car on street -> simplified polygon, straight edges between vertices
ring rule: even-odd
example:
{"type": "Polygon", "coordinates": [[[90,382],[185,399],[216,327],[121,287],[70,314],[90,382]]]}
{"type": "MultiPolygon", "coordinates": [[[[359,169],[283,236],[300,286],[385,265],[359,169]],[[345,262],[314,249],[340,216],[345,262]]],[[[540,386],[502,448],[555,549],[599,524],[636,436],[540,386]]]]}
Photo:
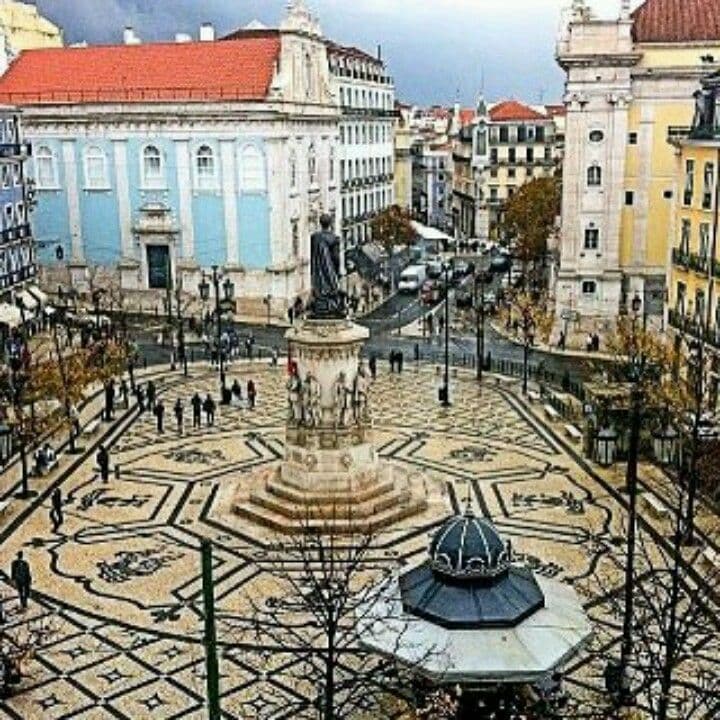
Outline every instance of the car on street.
{"type": "Polygon", "coordinates": [[[463,278],[468,275],[470,271],[469,264],[463,260],[458,260],[456,257],[453,262],[452,276],[453,280],[458,280],[463,278]]]}
{"type": "Polygon", "coordinates": [[[491,272],[496,273],[506,273],[510,269],[511,265],[511,259],[507,256],[503,254],[498,254],[491,259],[489,268],[491,272]]]}
{"type": "Polygon", "coordinates": [[[427,272],[425,265],[412,265],[401,272],[398,288],[400,293],[417,293],[421,288],[424,281],[426,280],[427,272]]]}
{"type": "Polygon", "coordinates": [[[431,258],[426,264],[427,277],[430,279],[438,279],[442,274],[442,261],[438,258],[431,258]]]}
{"type": "Polygon", "coordinates": [[[440,301],[444,295],[444,287],[442,283],[436,279],[428,279],[423,284],[421,290],[421,299],[424,304],[433,305],[440,301]]]}
{"type": "Polygon", "coordinates": [[[472,290],[465,288],[461,288],[456,292],[455,299],[455,304],[458,309],[468,309],[472,308],[474,303],[473,294],[472,290]]]}

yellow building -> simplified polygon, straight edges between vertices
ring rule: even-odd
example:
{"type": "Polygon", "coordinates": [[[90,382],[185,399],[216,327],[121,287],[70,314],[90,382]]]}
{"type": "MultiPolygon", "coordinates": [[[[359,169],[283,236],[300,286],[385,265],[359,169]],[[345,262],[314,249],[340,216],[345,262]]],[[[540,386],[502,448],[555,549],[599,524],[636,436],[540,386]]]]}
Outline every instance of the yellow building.
{"type": "Polygon", "coordinates": [[[620,0],[620,16],[610,20],[596,18],[582,0],[575,0],[558,44],[557,60],[567,73],[565,102],[567,114],[560,263],[556,292],[558,316],[574,318],[578,332],[608,328],[636,293],[644,300],[644,312],[659,319],[662,315],[669,250],[667,240],[674,195],[675,157],[666,139],[680,127],[690,126],[693,109],[692,96],[702,77],[720,63],[720,6],[716,0],[646,0],[632,13],[629,0],[620,0]]]}
{"type": "Polygon", "coordinates": [[[677,129],[670,141],[676,152],[675,189],[669,236],[671,249],[668,273],[668,291],[667,318],[671,329],[706,339],[710,357],[709,393],[712,409],[718,405],[718,377],[720,373],[720,299],[717,288],[720,278],[720,248],[718,239],[720,136],[720,73],[716,73],[703,80],[703,91],[696,94],[695,118],[688,134],[677,129]]]}
{"type": "Polygon", "coordinates": [[[63,43],[63,35],[61,29],[43,16],[39,14],[37,7],[33,4],[18,2],[11,0],[0,0],[0,31],[5,37],[6,50],[13,56],[26,49],[61,47],[63,43]]]}

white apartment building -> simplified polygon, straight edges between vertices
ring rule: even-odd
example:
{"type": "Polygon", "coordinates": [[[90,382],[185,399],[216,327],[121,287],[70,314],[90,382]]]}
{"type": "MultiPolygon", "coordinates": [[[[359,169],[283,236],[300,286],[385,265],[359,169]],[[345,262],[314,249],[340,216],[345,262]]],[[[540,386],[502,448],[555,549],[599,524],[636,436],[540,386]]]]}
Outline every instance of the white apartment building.
{"type": "Polygon", "coordinates": [[[327,50],[333,96],[340,109],[338,157],[341,184],[340,229],[346,245],[351,247],[371,240],[371,221],[374,216],[394,203],[394,157],[395,97],[393,79],[387,72],[382,60],[354,47],[346,47],[327,41],[327,50]]]}

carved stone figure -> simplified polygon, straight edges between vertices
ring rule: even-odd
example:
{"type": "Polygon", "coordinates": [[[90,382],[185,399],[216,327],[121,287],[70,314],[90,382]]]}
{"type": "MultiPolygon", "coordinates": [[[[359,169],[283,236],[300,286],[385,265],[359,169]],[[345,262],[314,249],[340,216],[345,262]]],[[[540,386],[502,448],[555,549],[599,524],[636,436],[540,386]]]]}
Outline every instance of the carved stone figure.
{"type": "Polygon", "coordinates": [[[296,368],[294,368],[288,379],[287,384],[289,411],[289,421],[298,424],[302,422],[303,418],[302,387],[302,382],[296,368]]]}
{"type": "Polygon", "coordinates": [[[345,373],[341,371],[333,386],[334,405],[335,417],[335,428],[345,427],[347,420],[348,400],[349,390],[346,378],[345,373]]]}
{"type": "Polygon", "coordinates": [[[340,286],[340,240],[331,230],[332,219],[327,215],[323,215],[320,220],[321,231],[314,233],[311,238],[311,260],[312,294],[309,309],[309,317],[317,319],[341,319],[346,317],[345,298],[340,286]]]}
{"type": "Polygon", "coordinates": [[[321,422],[321,409],[320,405],[321,393],[320,386],[317,380],[309,373],[308,373],[303,384],[303,419],[306,426],[311,427],[318,427],[321,422]]]}
{"type": "Polygon", "coordinates": [[[353,414],[354,420],[358,423],[367,418],[368,410],[368,390],[370,383],[370,379],[363,362],[358,366],[358,371],[354,381],[353,390],[353,414]]]}

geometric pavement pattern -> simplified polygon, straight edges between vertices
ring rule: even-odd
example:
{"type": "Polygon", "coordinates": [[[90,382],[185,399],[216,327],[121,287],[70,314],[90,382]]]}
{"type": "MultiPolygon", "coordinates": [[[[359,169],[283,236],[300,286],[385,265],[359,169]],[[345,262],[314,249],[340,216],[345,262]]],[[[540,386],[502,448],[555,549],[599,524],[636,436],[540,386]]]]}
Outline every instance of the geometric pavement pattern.
{"type": "MultiPolygon", "coordinates": [[[[282,455],[287,406],[284,370],[255,363],[237,365],[229,371],[229,381],[254,379],[258,389],[257,408],[218,408],[215,426],[191,429],[190,396],[196,391],[217,395],[217,374],[195,367],[188,378],[167,375],[156,384],[166,406],[164,435],[157,434],[153,414],[123,413],[104,441],[121,473],[104,484],[97,474],[92,451],[75,473],[58,479],[65,502],[65,522],[56,534],[51,528],[48,499],[36,498],[34,508],[3,542],[0,561],[6,572],[17,550],[23,548],[33,572],[33,599],[22,619],[52,617],[54,630],[51,642],[38,654],[19,693],[0,702],[0,717],[16,720],[205,718],[203,624],[199,545],[202,537],[213,540],[223,715],[233,720],[290,718],[307,708],[312,699],[283,683],[279,658],[242,642],[227,629],[243,614],[242,593],[262,590],[264,558],[273,537],[231,513],[233,497],[256,469],[277,464],[282,455]],[[185,433],[177,434],[172,408],[177,396],[185,402],[185,433]]],[[[383,534],[383,546],[406,564],[423,557],[430,532],[453,510],[470,501],[476,512],[491,518],[503,536],[512,541],[516,553],[537,572],[582,586],[623,540],[623,512],[608,493],[504,387],[487,384],[480,388],[469,376],[453,379],[452,407],[444,410],[437,401],[438,374],[428,366],[394,375],[381,371],[371,390],[375,442],[383,457],[421,471],[429,509],[383,534]]],[[[20,618],[6,575],[0,587],[11,624],[20,618]]],[[[587,682],[586,662],[581,658],[572,669],[579,683],[587,682]]],[[[595,614],[602,603],[596,598],[587,598],[595,614]]],[[[603,618],[615,630],[618,618],[603,618]]]]}

